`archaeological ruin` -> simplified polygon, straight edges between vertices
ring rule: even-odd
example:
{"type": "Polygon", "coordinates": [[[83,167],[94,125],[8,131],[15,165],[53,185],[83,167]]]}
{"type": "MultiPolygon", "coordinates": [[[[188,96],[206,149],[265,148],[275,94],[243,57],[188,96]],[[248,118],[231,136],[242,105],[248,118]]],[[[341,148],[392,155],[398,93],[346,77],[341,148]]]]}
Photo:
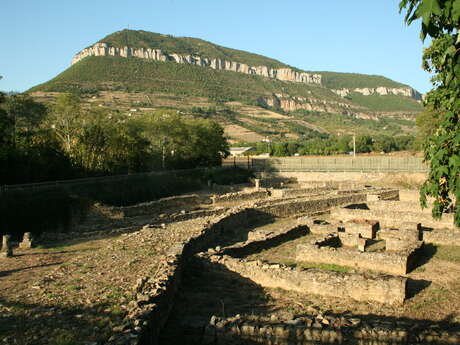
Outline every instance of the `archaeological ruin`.
{"type": "MultiPolygon", "coordinates": [[[[460,244],[460,230],[454,227],[450,215],[437,222],[413,200],[405,198],[397,189],[376,187],[352,182],[311,182],[303,184],[292,180],[280,184],[280,179],[255,180],[252,186],[215,187],[211,192],[173,197],[127,207],[115,207],[104,209],[105,214],[112,214],[119,227],[99,225],[99,232],[88,232],[84,224],[69,233],[44,233],[39,240],[43,242],[77,236],[84,238],[106,233],[141,239],[176,231],[187,235],[170,242],[167,252],[158,257],[156,274],[137,278],[132,299],[126,306],[123,324],[115,328],[107,344],[305,344],[460,344],[460,329],[424,320],[409,320],[397,316],[409,300],[421,292],[428,283],[411,274],[426,260],[425,253],[432,245],[460,244]]],[[[25,234],[19,247],[25,250],[33,246],[30,234],[25,234]]],[[[8,239],[4,238],[3,245],[9,248],[8,239]]]]}

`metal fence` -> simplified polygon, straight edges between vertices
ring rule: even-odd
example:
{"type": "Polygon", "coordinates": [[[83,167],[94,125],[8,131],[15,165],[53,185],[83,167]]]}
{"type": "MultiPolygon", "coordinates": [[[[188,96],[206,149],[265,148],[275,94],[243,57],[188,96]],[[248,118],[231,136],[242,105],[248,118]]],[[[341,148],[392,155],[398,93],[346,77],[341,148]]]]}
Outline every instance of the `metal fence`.
{"type": "Polygon", "coordinates": [[[288,158],[252,158],[246,157],[244,158],[231,158],[224,161],[227,166],[235,166],[252,169],[256,171],[273,171],[296,172],[412,172],[417,172],[424,173],[428,171],[427,165],[423,162],[422,158],[416,157],[363,157],[309,158],[298,158],[294,157],[288,158]]]}
{"type": "MultiPolygon", "coordinates": [[[[253,158],[248,156],[246,157],[234,157],[223,160],[222,167],[237,167],[259,171],[311,172],[416,172],[424,173],[428,171],[426,164],[419,157],[360,157],[354,158],[350,157],[324,158],[302,158],[298,157],[282,158],[253,158]]],[[[159,171],[133,174],[85,178],[37,183],[9,185],[0,186],[0,192],[11,190],[22,190],[45,189],[50,187],[88,184],[97,182],[120,181],[143,176],[178,174],[183,174],[197,169],[183,169],[185,170],[159,171]]]]}

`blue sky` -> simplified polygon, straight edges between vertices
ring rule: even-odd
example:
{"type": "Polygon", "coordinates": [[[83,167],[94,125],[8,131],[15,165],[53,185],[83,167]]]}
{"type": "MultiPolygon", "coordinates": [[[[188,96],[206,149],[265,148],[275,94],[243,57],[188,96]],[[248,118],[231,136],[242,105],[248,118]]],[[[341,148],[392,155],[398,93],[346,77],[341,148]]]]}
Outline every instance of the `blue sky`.
{"type": "Polygon", "coordinates": [[[37,84],[47,81],[67,68],[74,54],[109,34],[127,27],[177,36],[197,37],[228,47],[245,50],[267,56],[304,70],[350,72],[381,75],[409,85],[424,93],[430,89],[429,75],[421,69],[422,44],[419,39],[419,22],[407,27],[398,11],[399,0],[335,0],[323,1],[301,0],[237,0],[229,1],[207,0],[133,0],[129,1],[107,0],[3,0],[0,23],[0,74],[4,77],[0,82],[0,91],[24,91],[37,84]]]}

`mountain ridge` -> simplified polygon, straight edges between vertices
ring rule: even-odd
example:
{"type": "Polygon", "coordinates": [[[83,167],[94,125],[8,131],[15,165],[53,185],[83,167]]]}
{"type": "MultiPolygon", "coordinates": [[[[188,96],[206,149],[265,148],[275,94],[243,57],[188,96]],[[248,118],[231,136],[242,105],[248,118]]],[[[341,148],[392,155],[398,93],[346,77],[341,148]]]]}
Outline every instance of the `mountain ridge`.
{"type": "Polygon", "coordinates": [[[383,87],[391,89],[412,89],[400,94],[420,100],[422,95],[408,85],[400,83],[379,75],[368,75],[356,73],[349,73],[322,71],[321,72],[305,71],[273,59],[260,55],[217,45],[201,39],[189,37],[177,37],[140,30],[138,31],[124,29],[108,35],[94,44],[77,53],[72,60],[73,64],[88,56],[107,56],[136,57],[159,61],[174,61],[178,63],[186,63],[213,68],[258,75],[288,81],[303,82],[311,84],[320,84],[336,91],[341,96],[341,89],[356,91],[366,95],[367,91],[361,92],[360,89],[373,89],[373,93],[379,93],[376,89],[383,87]],[[281,69],[279,77],[277,71],[281,69]]]}
{"type": "Polygon", "coordinates": [[[380,130],[390,130],[391,134],[413,132],[414,117],[422,108],[418,100],[421,96],[413,88],[382,76],[334,72],[308,72],[260,55],[215,45],[204,40],[192,38],[176,38],[172,36],[133,30],[123,30],[109,35],[77,53],[70,67],[49,81],[31,88],[29,92],[42,95],[57,92],[77,92],[100,105],[129,110],[142,105],[139,111],[146,111],[164,106],[188,112],[196,108],[205,109],[205,115],[214,113],[207,110],[217,106],[223,112],[214,116],[225,125],[243,127],[264,136],[274,135],[298,137],[309,131],[298,127],[308,123],[325,128],[331,133],[352,133],[354,124],[365,130],[368,125],[370,133],[376,133],[380,130]],[[256,113],[268,114],[264,109],[277,113],[280,120],[265,119],[256,113]],[[130,103],[132,93],[144,95],[130,103]],[[380,121],[381,125],[375,126],[372,121],[380,121]],[[327,125],[327,118],[332,121],[331,127],[327,125]],[[359,123],[352,119],[362,119],[359,123]],[[239,104],[236,108],[230,104],[239,104]]]}

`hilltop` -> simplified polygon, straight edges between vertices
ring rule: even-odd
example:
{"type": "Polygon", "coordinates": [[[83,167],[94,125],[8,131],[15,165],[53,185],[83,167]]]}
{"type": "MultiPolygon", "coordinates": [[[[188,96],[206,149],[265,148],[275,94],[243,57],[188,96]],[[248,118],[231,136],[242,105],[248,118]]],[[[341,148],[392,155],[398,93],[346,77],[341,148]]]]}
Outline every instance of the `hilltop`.
{"type": "Polygon", "coordinates": [[[37,99],[50,100],[59,92],[77,92],[85,97],[87,102],[115,108],[128,112],[143,112],[166,107],[203,115],[216,119],[225,127],[227,135],[234,141],[259,141],[265,137],[278,138],[299,138],[312,132],[386,134],[393,135],[413,133],[415,116],[422,110],[420,103],[421,95],[411,87],[380,76],[349,73],[304,71],[270,58],[248,52],[224,47],[196,38],[176,37],[143,31],[123,30],[109,35],[76,54],[70,67],[54,78],[29,90],[37,99]]]}

